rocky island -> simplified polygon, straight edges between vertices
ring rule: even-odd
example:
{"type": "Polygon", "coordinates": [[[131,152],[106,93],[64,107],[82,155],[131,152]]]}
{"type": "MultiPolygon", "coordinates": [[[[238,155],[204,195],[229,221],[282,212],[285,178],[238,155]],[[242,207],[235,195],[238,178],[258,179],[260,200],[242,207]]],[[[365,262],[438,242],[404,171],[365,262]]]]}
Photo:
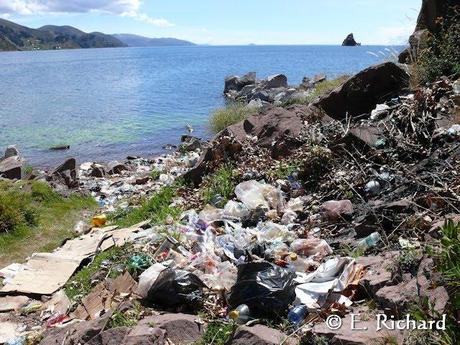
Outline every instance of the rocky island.
{"type": "MultiPolygon", "coordinates": [[[[208,141],[185,134],[177,151],[154,158],[129,157],[123,162],[84,162],[79,165],[74,157],[52,170],[28,169],[17,147],[9,147],[0,161],[0,235],[9,240],[0,242],[4,267],[0,271],[0,343],[53,345],[68,344],[106,345],[174,344],[225,345],[352,344],[459,344],[460,189],[460,58],[457,53],[459,13],[450,7],[443,28],[429,33],[438,39],[452,34],[439,51],[432,46],[433,59],[415,64],[382,63],[334,81],[322,76],[304,78],[300,85],[291,86],[283,73],[259,81],[255,73],[227,77],[223,88],[226,98],[239,101],[214,115],[216,136],[208,141]],[[51,211],[64,204],[50,225],[61,227],[69,216],[69,201],[80,212],[69,232],[56,231],[40,238],[40,231],[47,231],[51,211]],[[445,53],[453,57],[442,72],[437,68],[439,60],[446,61],[445,53]],[[377,320],[393,320],[382,331],[377,320]],[[42,251],[34,254],[26,249],[30,246],[42,251]],[[406,328],[390,327],[397,321],[406,328]],[[46,250],[35,242],[46,242],[46,250]],[[431,322],[439,328],[423,327],[431,322]]],[[[443,1],[427,0],[434,5],[443,1]]]]}
{"type": "Polygon", "coordinates": [[[355,40],[353,33],[350,33],[345,39],[342,44],[342,46],[357,46],[361,45],[361,43],[357,43],[355,40]]]}

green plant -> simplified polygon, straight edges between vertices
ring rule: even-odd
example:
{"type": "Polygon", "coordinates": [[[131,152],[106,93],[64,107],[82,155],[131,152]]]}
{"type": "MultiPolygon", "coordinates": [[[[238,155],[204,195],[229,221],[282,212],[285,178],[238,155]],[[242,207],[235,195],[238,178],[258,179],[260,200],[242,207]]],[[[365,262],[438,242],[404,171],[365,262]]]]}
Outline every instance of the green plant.
{"type": "MultiPolygon", "coordinates": [[[[449,285],[458,289],[460,288],[460,223],[455,223],[451,220],[447,220],[442,229],[442,237],[440,241],[440,250],[437,258],[438,264],[437,266],[447,283],[449,285]]],[[[457,296],[456,300],[460,300],[460,296],[457,296]]],[[[460,307],[459,303],[458,307],[460,307]]]]}
{"type": "Polygon", "coordinates": [[[113,247],[106,251],[97,254],[89,265],[83,268],[74,275],[66,284],[64,288],[67,295],[72,302],[80,302],[82,298],[90,293],[93,286],[92,284],[94,275],[104,272],[104,277],[107,276],[111,278],[115,278],[121,274],[126,267],[127,258],[132,254],[132,248],[128,246],[122,247],[113,247]]]}
{"type": "Polygon", "coordinates": [[[211,129],[214,133],[218,133],[229,126],[237,123],[257,113],[257,110],[253,108],[245,106],[244,104],[238,103],[230,103],[225,107],[214,110],[211,115],[209,120],[209,124],[211,129]]]}
{"type": "Polygon", "coordinates": [[[88,216],[88,212],[96,208],[97,204],[92,197],[73,194],[65,198],[56,193],[48,184],[36,181],[21,181],[14,183],[7,181],[0,181],[0,254],[0,266],[16,261],[22,260],[34,252],[50,251],[56,248],[63,240],[75,236],[73,229],[76,221],[88,216]]]}
{"type": "Polygon", "coordinates": [[[146,220],[151,219],[153,223],[158,224],[163,223],[168,216],[177,217],[181,211],[178,207],[169,207],[176,194],[176,186],[168,186],[163,188],[149,199],[143,200],[139,207],[131,209],[127,211],[120,211],[116,212],[109,217],[111,221],[120,226],[123,227],[131,226],[146,220]]]}
{"type": "Polygon", "coordinates": [[[233,323],[229,323],[217,322],[215,321],[208,324],[206,331],[201,340],[197,341],[194,345],[224,345],[229,337],[235,330],[235,326],[233,323]]]}
{"type": "Polygon", "coordinates": [[[154,180],[158,180],[159,176],[160,178],[161,172],[155,169],[152,169],[151,173],[150,174],[151,178],[154,180]]]}
{"type": "Polygon", "coordinates": [[[428,37],[427,48],[420,51],[417,58],[416,64],[420,70],[422,82],[432,82],[443,76],[448,76],[460,73],[460,6],[451,6],[448,17],[438,19],[439,30],[428,37]]]}
{"type": "Polygon", "coordinates": [[[218,204],[218,206],[223,206],[230,199],[234,192],[235,184],[233,169],[231,166],[224,166],[219,169],[213,174],[207,177],[204,183],[204,186],[202,190],[202,198],[205,203],[218,204]],[[216,201],[216,195],[220,199],[216,201]]]}
{"type": "Polygon", "coordinates": [[[120,327],[133,327],[137,324],[141,317],[142,311],[142,305],[138,302],[134,302],[133,308],[123,312],[116,310],[112,315],[105,329],[110,329],[120,327]]]}
{"type": "Polygon", "coordinates": [[[315,86],[310,92],[307,97],[304,98],[292,99],[283,103],[282,106],[285,107],[295,104],[308,104],[314,101],[318,98],[326,95],[341,85],[347,80],[349,79],[349,75],[343,75],[331,80],[327,80],[317,83],[315,86]]]}
{"type": "Polygon", "coordinates": [[[275,179],[286,179],[290,176],[299,171],[302,165],[302,162],[295,160],[296,161],[279,162],[277,166],[270,172],[269,173],[270,177],[274,178],[275,179]]]}

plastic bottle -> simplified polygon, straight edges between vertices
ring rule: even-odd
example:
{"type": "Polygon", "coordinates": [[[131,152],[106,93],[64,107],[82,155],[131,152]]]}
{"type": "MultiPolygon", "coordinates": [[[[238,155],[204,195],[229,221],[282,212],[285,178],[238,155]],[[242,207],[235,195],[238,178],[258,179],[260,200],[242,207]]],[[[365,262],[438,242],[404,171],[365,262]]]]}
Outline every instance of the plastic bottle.
{"type": "Polygon", "coordinates": [[[288,269],[293,272],[299,272],[306,273],[309,266],[309,263],[304,260],[304,259],[300,257],[295,253],[291,253],[286,257],[287,267],[288,269]]]}
{"type": "Polygon", "coordinates": [[[294,307],[290,310],[288,314],[288,318],[289,322],[297,327],[303,322],[306,317],[308,313],[308,309],[306,305],[302,304],[301,304],[294,307]]]}
{"type": "Polygon", "coordinates": [[[230,318],[235,322],[238,324],[244,324],[249,321],[250,316],[250,312],[249,307],[245,304],[240,304],[236,309],[232,310],[229,314],[229,318],[230,318]]]}
{"type": "Polygon", "coordinates": [[[381,238],[379,233],[378,232],[374,232],[367,237],[363,239],[358,243],[357,247],[362,250],[365,250],[371,247],[373,247],[379,242],[381,238]]]}

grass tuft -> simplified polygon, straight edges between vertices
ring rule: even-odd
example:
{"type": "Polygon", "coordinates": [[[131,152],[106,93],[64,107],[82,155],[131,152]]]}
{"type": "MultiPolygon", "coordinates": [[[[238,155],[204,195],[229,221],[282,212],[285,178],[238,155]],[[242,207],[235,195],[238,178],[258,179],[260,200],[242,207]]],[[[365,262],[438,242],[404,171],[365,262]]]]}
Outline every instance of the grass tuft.
{"type": "Polygon", "coordinates": [[[218,206],[224,206],[227,201],[231,198],[234,192],[235,187],[235,183],[233,170],[231,166],[223,166],[212,175],[209,176],[205,182],[205,186],[202,192],[202,196],[204,203],[209,204],[213,204],[217,201],[216,196],[218,199],[218,206]]]}
{"type": "Polygon", "coordinates": [[[227,340],[234,331],[235,325],[230,323],[216,322],[212,322],[208,324],[208,325],[202,339],[194,343],[194,345],[207,345],[211,344],[216,345],[225,345],[227,340]]]}
{"type": "Polygon", "coordinates": [[[213,133],[217,133],[221,131],[229,126],[237,123],[257,113],[257,110],[253,108],[247,107],[243,104],[239,103],[230,103],[225,107],[214,110],[210,117],[209,122],[210,127],[213,133]]]}

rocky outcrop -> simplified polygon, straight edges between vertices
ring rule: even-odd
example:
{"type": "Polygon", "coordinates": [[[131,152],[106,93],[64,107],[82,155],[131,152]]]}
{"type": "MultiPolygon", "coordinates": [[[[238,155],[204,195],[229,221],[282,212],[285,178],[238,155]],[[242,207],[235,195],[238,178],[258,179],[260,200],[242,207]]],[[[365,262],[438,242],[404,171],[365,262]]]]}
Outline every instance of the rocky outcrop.
{"type": "Polygon", "coordinates": [[[311,82],[309,78],[305,77],[299,86],[289,86],[287,77],[283,74],[278,74],[270,76],[263,80],[257,80],[254,72],[246,74],[244,77],[233,76],[226,78],[225,82],[224,93],[225,97],[230,100],[247,103],[251,106],[259,108],[265,105],[271,104],[280,105],[291,100],[298,99],[305,99],[311,90],[316,84],[326,79],[325,77],[321,78],[316,78],[311,82]]]}
{"type": "Polygon", "coordinates": [[[18,180],[23,177],[24,160],[21,158],[19,150],[14,146],[9,146],[5,151],[3,158],[0,158],[0,176],[7,179],[18,180]]]}
{"type": "Polygon", "coordinates": [[[69,158],[63,163],[52,171],[46,178],[49,183],[57,190],[66,195],[67,189],[77,188],[79,185],[77,173],[76,160],[75,158],[69,158]]]}
{"type": "Polygon", "coordinates": [[[342,44],[342,46],[356,46],[361,45],[360,43],[356,42],[354,37],[353,33],[350,33],[345,39],[342,44]]]}
{"type": "Polygon", "coordinates": [[[430,34],[435,33],[439,30],[439,19],[444,17],[448,14],[450,6],[459,5],[458,0],[423,0],[421,9],[417,21],[416,27],[414,32],[409,39],[409,47],[402,52],[399,56],[399,63],[411,63],[416,61],[419,52],[427,47],[428,41],[430,34]]]}
{"type": "Polygon", "coordinates": [[[256,345],[277,345],[282,343],[288,345],[294,345],[299,343],[292,339],[287,338],[286,340],[287,336],[278,330],[273,329],[266,326],[260,325],[256,325],[252,327],[242,326],[237,329],[232,337],[225,345],[249,345],[247,344],[256,345]]]}
{"type": "Polygon", "coordinates": [[[331,117],[337,120],[345,119],[347,115],[350,116],[356,116],[366,114],[370,114],[376,105],[384,102],[393,96],[398,95],[401,91],[409,86],[409,76],[405,70],[399,66],[390,62],[385,63],[370,67],[358,73],[328,95],[313,103],[316,106],[322,109],[331,117]]]}

